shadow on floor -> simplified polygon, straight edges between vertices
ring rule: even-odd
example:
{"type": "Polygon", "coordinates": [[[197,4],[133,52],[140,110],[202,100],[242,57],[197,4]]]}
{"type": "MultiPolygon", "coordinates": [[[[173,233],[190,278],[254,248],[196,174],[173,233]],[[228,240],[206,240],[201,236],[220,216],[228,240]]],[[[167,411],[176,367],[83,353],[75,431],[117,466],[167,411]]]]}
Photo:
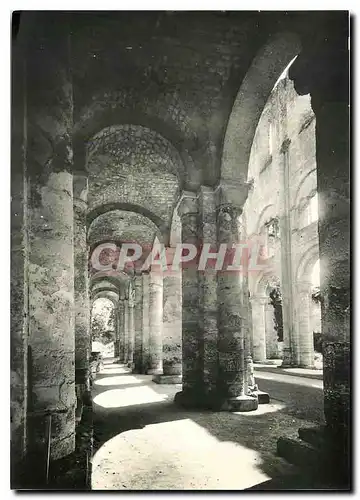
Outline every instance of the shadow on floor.
{"type": "MultiPolygon", "coordinates": [[[[179,408],[173,402],[174,394],[181,389],[181,386],[160,385],[153,383],[151,376],[131,374],[127,368],[113,365],[105,365],[103,371],[98,377],[93,389],[94,427],[94,451],[98,450],[107,442],[114,437],[131,430],[142,429],[150,425],[187,419],[200,426],[219,441],[225,443],[235,443],[250,450],[255,450],[260,456],[256,467],[272,479],[251,487],[257,490],[314,490],[331,489],[316,481],[317,471],[305,476],[301,471],[276,455],[276,443],[279,436],[293,437],[299,427],[305,423],[288,414],[285,406],[276,402],[261,406],[258,411],[247,413],[238,413],[203,411],[191,411],[179,408]],[[125,384],[126,376],[140,383],[125,384]],[[115,377],[121,377],[118,384],[111,384],[115,377]],[[107,381],[110,385],[101,385],[101,381],[107,381]]],[[[239,463],[239,474],[243,464],[239,463]]],[[[307,422],[308,426],[312,426],[312,422],[307,422]]],[[[227,464],[219,464],[221,468],[227,464]]]]}

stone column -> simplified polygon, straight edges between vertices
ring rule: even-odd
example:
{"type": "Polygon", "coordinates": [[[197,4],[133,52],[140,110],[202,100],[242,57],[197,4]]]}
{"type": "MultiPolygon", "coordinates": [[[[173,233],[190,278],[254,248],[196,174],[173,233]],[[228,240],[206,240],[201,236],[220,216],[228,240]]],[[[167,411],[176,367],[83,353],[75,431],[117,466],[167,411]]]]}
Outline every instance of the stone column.
{"type": "MultiPolygon", "coordinates": [[[[182,391],[175,395],[175,402],[181,406],[190,407],[202,407],[204,403],[203,362],[203,342],[200,337],[199,314],[199,286],[197,262],[193,261],[182,266],[182,391]]],[[[182,243],[193,245],[197,248],[199,244],[198,237],[199,216],[198,209],[198,200],[196,194],[191,192],[184,192],[179,202],[178,208],[178,212],[181,218],[182,228],[182,243]]]]}
{"type": "Polygon", "coordinates": [[[149,367],[149,358],[150,354],[149,351],[150,347],[149,342],[149,273],[145,272],[142,275],[142,291],[143,289],[142,298],[143,296],[142,303],[142,369],[141,373],[146,373],[149,367]]]}
{"type": "Polygon", "coordinates": [[[147,374],[161,374],[163,369],[162,358],[162,330],[163,308],[163,279],[162,272],[159,266],[153,266],[149,274],[149,365],[147,370],[147,374]]]}
{"type": "Polygon", "coordinates": [[[316,144],[317,184],[319,203],[319,236],[321,309],[324,358],[324,407],[326,424],[324,446],[324,455],[327,460],[327,474],[337,481],[341,487],[349,487],[351,466],[350,461],[350,368],[351,364],[350,347],[350,317],[351,299],[350,276],[350,196],[349,167],[349,50],[348,46],[349,24],[348,12],[337,14],[326,34],[320,32],[314,51],[314,40],[310,45],[306,39],[302,41],[303,49],[290,75],[299,94],[311,93],[311,106],[316,116],[316,144]]]}
{"type": "Polygon", "coordinates": [[[46,454],[46,437],[49,412],[52,416],[51,459],[59,459],[75,450],[75,335],[74,294],[73,209],[72,140],[73,106],[70,70],[67,57],[68,37],[61,32],[63,25],[59,23],[52,23],[43,19],[38,28],[52,26],[39,40],[32,40],[34,47],[27,60],[28,106],[29,113],[28,130],[29,148],[27,157],[30,193],[29,206],[29,265],[28,269],[29,291],[29,363],[30,397],[29,406],[31,441],[32,448],[46,454]]]}
{"type": "MultiPolygon", "coordinates": [[[[163,275],[163,341],[162,345],[163,367],[163,374],[155,375],[153,380],[158,383],[169,384],[181,383],[182,365],[181,319],[182,313],[181,305],[182,303],[181,277],[181,269],[172,271],[171,268],[163,275]]],[[[176,249],[167,249],[171,251],[176,249]]]]}
{"type": "Polygon", "coordinates": [[[300,367],[307,368],[314,368],[314,349],[313,332],[311,328],[310,306],[312,286],[311,282],[299,282],[296,284],[297,294],[297,303],[298,307],[297,314],[298,338],[298,346],[300,361],[300,367]]]}
{"type": "Polygon", "coordinates": [[[266,339],[265,316],[265,306],[269,299],[265,296],[254,295],[256,296],[251,297],[252,318],[253,326],[253,357],[255,362],[262,362],[266,360],[266,339]]]}
{"type": "Polygon", "coordinates": [[[274,327],[274,307],[271,305],[269,297],[267,297],[265,308],[265,325],[266,347],[266,355],[267,359],[279,358],[279,350],[277,338],[277,333],[274,327]]]}
{"type": "MultiPolygon", "coordinates": [[[[350,348],[350,320],[351,298],[350,273],[350,200],[349,171],[349,106],[347,94],[347,85],[344,90],[333,81],[331,90],[335,93],[312,92],[312,103],[316,118],[316,149],[318,190],[320,210],[319,227],[319,242],[321,277],[320,290],[322,297],[321,315],[324,352],[324,408],[327,427],[327,438],[331,443],[332,469],[343,484],[349,484],[350,458],[350,418],[351,406],[350,387],[351,383],[350,372],[351,361],[350,348]]],[[[344,72],[347,62],[345,52],[338,57],[342,57],[344,72]]]]}
{"type": "Polygon", "coordinates": [[[27,436],[28,362],[28,278],[27,274],[28,264],[28,182],[26,170],[27,135],[26,130],[27,115],[24,62],[22,58],[23,49],[18,38],[13,48],[12,59],[12,98],[11,143],[11,280],[10,291],[11,315],[10,320],[11,342],[11,470],[11,487],[16,489],[20,485],[19,476],[24,469],[23,463],[27,450],[27,436]]]}
{"type": "Polygon", "coordinates": [[[143,317],[143,283],[141,274],[135,276],[135,301],[134,310],[135,332],[134,362],[134,373],[142,373],[142,369],[143,365],[142,360],[143,329],[142,327],[143,317]]]}
{"type": "Polygon", "coordinates": [[[125,298],[120,296],[118,304],[118,340],[119,362],[121,363],[125,363],[125,307],[126,305],[125,298]]]}
{"type": "Polygon", "coordinates": [[[128,308],[128,351],[127,366],[132,369],[134,368],[134,359],[135,337],[135,331],[134,314],[135,296],[133,287],[131,286],[129,295],[128,308]]]}
{"type": "Polygon", "coordinates": [[[89,292],[88,259],[86,219],[87,209],[87,198],[88,182],[87,175],[83,174],[76,174],[73,178],[73,188],[74,196],[73,200],[74,216],[74,281],[75,303],[75,381],[78,393],[81,399],[85,396],[89,397],[89,373],[90,341],[90,315],[89,292]]]}
{"type": "Polygon", "coordinates": [[[124,340],[124,364],[128,365],[129,357],[129,301],[127,297],[124,302],[124,332],[123,336],[124,340]]]}
{"type": "Polygon", "coordinates": [[[292,258],[291,247],[291,235],[290,200],[289,155],[288,151],[290,143],[290,139],[286,139],[283,143],[281,149],[281,160],[282,164],[281,173],[282,179],[281,183],[282,203],[282,209],[280,220],[281,246],[281,286],[282,300],[283,322],[283,335],[284,339],[283,348],[283,358],[282,367],[296,366],[298,364],[295,349],[295,337],[293,317],[294,304],[292,283],[293,281],[292,258]]]}
{"type": "MultiPolygon", "coordinates": [[[[243,283],[244,277],[241,270],[220,270],[218,274],[218,283],[217,287],[218,303],[219,340],[218,345],[219,352],[218,397],[220,409],[232,411],[249,411],[258,408],[258,397],[248,395],[247,378],[245,359],[245,324],[247,320],[247,310],[244,306],[243,293],[243,283]]],[[[246,199],[248,189],[247,185],[236,186],[235,183],[227,184],[222,181],[217,189],[217,214],[218,244],[226,244],[229,251],[236,244],[240,243],[240,236],[239,217],[246,199]]]]}
{"type": "MultiPolygon", "coordinates": [[[[218,326],[217,322],[218,316],[217,291],[217,271],[215,267],[215,261],[210,260],[206,263],[204,271],[198,272],[199,288],[199,330],[203,339],[203,376],[204,392],[208,400],[211,400],[217,389],[218,365],[218,326]]],[[[205,186],[201,186],[199,193],[199,209],[201,224],[199,224],[199,246],[210,245],[209,251],[216,253],[218,251],[217,244],[216,203],[214,190],[205,186]]]]}
{"type": "Polygon", "coordinates": [[[115,311],[115,323],[114,327],[115,329],[114,350],[114,358],[119,361],[120,353],[120,326],[119,309],[120,297],[119,299],[118,305],[115,311]]]}

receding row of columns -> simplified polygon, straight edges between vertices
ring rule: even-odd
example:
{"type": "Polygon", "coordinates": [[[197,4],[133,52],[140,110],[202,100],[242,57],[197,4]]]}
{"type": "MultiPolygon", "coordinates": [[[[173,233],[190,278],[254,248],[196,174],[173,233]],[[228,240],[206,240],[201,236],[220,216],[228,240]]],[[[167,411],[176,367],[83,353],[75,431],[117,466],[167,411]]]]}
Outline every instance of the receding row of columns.
{"type": "Polygon", "coordinates": [[[118,304],[117,316],[118,318],[115,345],[115,355],[120,361],[137,373],[144,373],[154,375],[154,380],[160,383],[170,383],[181,382],[181,276],[180,271],[171,276],[163,275],[161,268],[153,266],[150,271],[137,275],[130,284],[127,296],[120,296],[118,304]]]}
{"type": "MultiPolygon", "coordinates": [[[[251,373],[252,365],[249,330],[250,322],[246,267],[225,271],[207,265],[205,271],[199,270],[198,256],[178,271],[170,270],[163,271],[159,265],[153,265],[150,272],[134,276],[124,297],[120,297],[118,309],[118,329],[115,352],[120,361],[136,372],[154,375],[154,381],[161,383],[182,383],[182,391],[174,398],[180,405],[228,410],[251,410],[257,407],[259,399],[251,373]]],[[[230,251],[242,237],[239,219],[247,194],[247,184],[237,185],[222,182],[216,189],[203,186],[197,193],[184,191],[176,208],[181,220],[182,244],[199,247],[208,244],[209,250],[208,259],[221,243],[230,251]]]]}
{"type": "MultiPolygon", "coordinates": [[[[29,434],[22,440],[31,447],[44,449],[47,418],[52,415],[51,459],[61,458],[75,449],[76,382],[83,386],[89,336],[84,327],[88,319],[74,312],[87,307],[85,267],[81,256],[75,263],[74,240],[81,241],[80,247],[84,247],[84,223],[81,217],[74,219],[74,211],[85,209],[81,195],[74,200],[72,141],[73,104],[68,61],[64,55],[69,50],[66,38],[56,37],[56,44],[46,43],[28,62],[28,92],[24,121],[26,125],[26,139],[33,147],[26,149],[26,166],[24,177],[29,198],[25,200],[22,217],[26,220],[26,257],[27,269],[23,282],[27,293],[22,303],[28,312],[26,341],[20,335],[19,342],[27,349],[21,355],[26,361],[27,371],[26,419],[22,418],[21,426],[31,421],[29,434]],[[75,343],[80,349],[76,355],[75,343]]],[[[324,209],[319,222],[320,259],[323,265],[321,278],[323,333],[324,337],[324,383],[326,428],[336,466],[348,472],[350,396],[350,274],[349,215],[348,80],[344,77],[345,85],[325,78],[323,72],[312,75],[311,87],[304,85],[304,94],[310,91],[317,122],[316,135],[318,190],[324,209]]],[[[257,398],[249,392],[249,359],[246,346],[248,318],[241,277],[237,273],[217,274],[216,296],[211,285],[213,277],[203,277],[196,267],[189,266],[182,272],[182,358],[183,388],[175,400],[183,405],[235,410],[257,408],[257,398]],[[213,319],[217,310],[218,320],[213,319]]],[[[214,192],[209,188],[203,188],[197,193],[184,193],[178,207],[182,222],[182,242],[189,243],[205,242],[210,234],[217,234],[217,241],[231,245],[239,239],[238,217],[246,197],[246,186],[238,185],[232,180],[229,186],[222,182],[214,192]],[[216,208],[216,221],[213,216],[214,204],[216,208]]],[[[142,275],[142,321],[135,319],[128,306],[119,315],[119,322],[129,334],[142,324],[142,370],[161,370],[163,338],[159,329],[163,327],[163,319],[155,305],[162,306],[163,288],[159,285],[158,276],[142,275]]],[[[119,346],[120,358],[136,365],[139,348],[135,339],[131,349],[125,335],[125,342],[119,346]]],[[[348,54],[345,46],[340,53],[345,69],[348,54]]],[[[331,47],[320,56],[333,60],[331,47]]],[[[319,61],[314,61],[311,68],[319,68],[319,61]]],[[[285,337],[286,350],[290,340],[285,337]]]]}
{"type": "MultiPolygon", "coordinates": [[[[313,333],[311,323],[311,314],[312,286],[311,282],[306,281],[296,282],[294,287],[296,295],[296,308],[294,312],[293,328],[290,336],[289,332],[284,333],[285,345],[285,351],[283,357],[283,367],[298,366],[304,368],[314,368],[314,346],[313,333]]],[[[253,330],[253,357],[255,362],[263,362],[269,357],[268,352],[276,354],[277,346],[276,334],[273,327],[268,332],[268,325],[274,321],[274,309],[267,295],[255,294],[250,299],[251,303],[253,330]]],[[[285,324],[283,327],[285,332],[285,324]]]]}

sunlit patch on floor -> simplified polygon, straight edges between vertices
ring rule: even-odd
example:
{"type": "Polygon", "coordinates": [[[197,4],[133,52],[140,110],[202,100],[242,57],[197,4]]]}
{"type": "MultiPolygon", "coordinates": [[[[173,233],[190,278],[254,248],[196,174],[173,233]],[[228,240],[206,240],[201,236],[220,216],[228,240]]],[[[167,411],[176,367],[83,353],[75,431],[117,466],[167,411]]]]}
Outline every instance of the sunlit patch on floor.
{"type": "Polygon", "coordinates": [[[98,450],[93,459],[92,472],[92,489],[128,490],[189,489],[244,489],[269,479],[269,476],[260,470],[261,458],[258,452],[230,440],[225,442],[220,441],[204,428],[188,418],[185,419],[149,425],[142,429],[131,430],[118,435],[109,440],[98,450]]]}
{"type": "Polygon", "coordinates": [[[117,386],[126,385],[130,385],[143,384],[144,382],[145,381],[140,378],[136,378],[130,375],[125,377],[120,375],[121,376],[112,376],[106,377],[99,379],[94,382],[94,385],[101,386],[111,386],[115,385],[117,386]]]}
{"type": "Polygon", "coordinates": [[[103,374],[109,374],[107,375],[116,374],[129,374],[130,372],[130,370],[125,368],[126,367],[121,367],[117,365],[104,365],[100,373],[103,374]]]}
{"type": "Polygon", "coordinates": [[[137,386],[123,389],[114,389],[103,392],[99,394],[93,399],[93,403],[104,408],[114,408],[127,407],[135,405],[165,401],[169,397],[165,394],[159,394],[150,387],[146,386],[136,387],[137,386]]]}

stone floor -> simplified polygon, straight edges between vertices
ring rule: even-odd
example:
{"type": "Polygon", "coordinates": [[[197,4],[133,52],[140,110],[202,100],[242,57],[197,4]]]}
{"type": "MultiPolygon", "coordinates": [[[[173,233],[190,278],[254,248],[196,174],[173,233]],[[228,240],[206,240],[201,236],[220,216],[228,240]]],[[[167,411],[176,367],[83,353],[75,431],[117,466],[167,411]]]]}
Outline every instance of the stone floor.
{"type": "Polygon", "coordinates": [[[323,379],[323,370],[321,369],[292,368],[283,368],[278,364],[258,363],[254,363],[254,369],[260,371],[270,371],[274,373],[280,373],[314,379],[321,380],[323,379]]]}
{"type": "Polygon", "coordinates": [[[249,488],[258,489],[323,489],[312,479],[303,477],[299,470],[276,455],[276,443],[279,436],[293,436],[298,427],[312,424],[286,413],[286,404],[274,400],[251,413],[197,412],[178,409],[173,402],[174,395],[182,386],[154,385],[151,376],[130,374],[127,369],[108,360],[95,382],[93,390],[94,425],[94,454],[92,462],[92,489],[97,490],[241,490],[249,488]]]}

